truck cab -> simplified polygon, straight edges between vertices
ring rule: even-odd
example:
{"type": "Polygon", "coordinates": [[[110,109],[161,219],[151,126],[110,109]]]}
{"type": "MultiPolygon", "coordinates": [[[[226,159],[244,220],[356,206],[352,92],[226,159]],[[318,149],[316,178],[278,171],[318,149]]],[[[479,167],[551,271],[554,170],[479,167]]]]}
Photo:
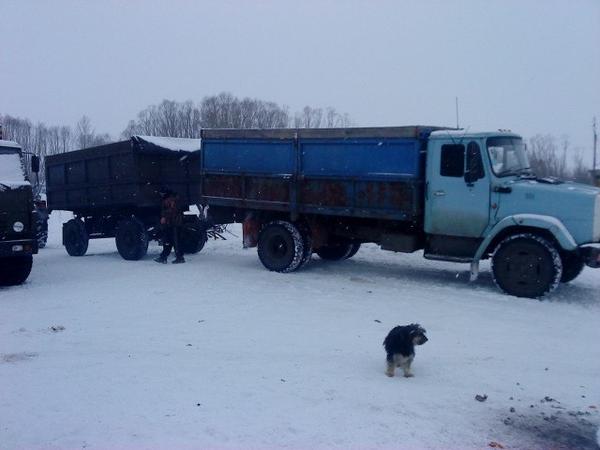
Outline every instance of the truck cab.
{"type": "Polygon", "coordinates": [[[426,236],[425,256],[429,258],[472,263],[472,278],[477,276],[478,263],[481,259],[492,258],[492,270],[495,282],[505,291],[518,296],[539,297],[552,290],[561,282],[571,281],[579,274],[585,264],[591,267],[600,267],[600,251],[594,244],[600,243],[600,188],[549,178],[537,178],[530,169],[525,146],[521,137],[509,131],[471,133],[459,130],[444,130],[431,132],[427,146],[424,231],[426,236]]]}
{"type": "MultiPolygon", "coordinates": [[[[36,237],[36,227],[33,202],[32,188],[24,170],[21,146],[13,141],[0,140],[0,286],[7,286],[21,284],[28,278],[32,267],[32,255],[38,252],[36,237]]],[[[39,160],[35,155],[32,159],[32,172],[39,170],[39,160]]]]}

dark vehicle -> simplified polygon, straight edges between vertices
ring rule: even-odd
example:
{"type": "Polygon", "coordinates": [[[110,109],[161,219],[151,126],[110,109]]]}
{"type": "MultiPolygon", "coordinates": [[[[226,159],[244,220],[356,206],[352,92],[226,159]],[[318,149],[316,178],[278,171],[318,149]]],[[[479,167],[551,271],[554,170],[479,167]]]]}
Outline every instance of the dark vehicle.
{"type": "MultiPolygon", "coordinates": [[[[114,237],[118,251],[125,260],[138,260],[146,255],[149,241],[160,238],[160,189],[166,186],[178,193],[182,208],[189,211],[189,205],[197,204],[199,152],[193,152],[200,149],[200,140],[135,136],[128,140],[46,157],[46,177],[48,209],[72,211],[75,217],[63,225],[63,243],[70,256],[83,256],[87,251],[89,239],[114,237]]],[[[197,215],[185,214],[182,229],[182,245],[186,253],[194,253],[201,250],[207,240],[205,223],[197,215]]]]}
{"type": "MultiPolygon", "coordinates": [[[[34,211],[32,187],[24,171],[22,150],[19,144],[12,141],[0,140],[0,286],[18,285],[24,282],[28,277],[32,268],[33,259],[32,255],[37,253],[38,249],[36,237],[36,216],[34,211]]],[[[35,174],[39,169],[39,159],[35,156],[31,156],[31,169],[35,174]]]]}
{"type": "Polygon", "coordinates": [[[600,242],[600,189],[585,185],[537,178],[530,170],[524,145],[520,136],[507,130],[472,132],[436,127],[409,126],[377,128],[248,130],[202,130],[200,202],[209,207],[209,220],[218,224],[242,221],[245,247],[258,247],[258,256],[267,269],[280,272],[293,272],[309,260],[313,252],[327,260],[342,260],[352,257],[363,243],[377,243],[384,249],[399,252],[424,250],[424,258],[470,263],[472,279],[476,278],[480,259],[491,259],[494,281],[504,292],[523,297],[540,297],[578,276],[584,266],[600,267],[600,250],[596,244],[600,242]]]}

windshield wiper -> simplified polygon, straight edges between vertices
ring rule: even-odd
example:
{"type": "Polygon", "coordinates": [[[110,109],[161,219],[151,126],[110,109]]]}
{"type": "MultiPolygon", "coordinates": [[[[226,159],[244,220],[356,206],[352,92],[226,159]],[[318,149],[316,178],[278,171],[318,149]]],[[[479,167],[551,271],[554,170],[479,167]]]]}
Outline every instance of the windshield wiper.
{"type": "Polygon", "coordinates": [[[0,182],[0,186],[2,191],[9,191],[13,189],[10,186],[0,182]]]}

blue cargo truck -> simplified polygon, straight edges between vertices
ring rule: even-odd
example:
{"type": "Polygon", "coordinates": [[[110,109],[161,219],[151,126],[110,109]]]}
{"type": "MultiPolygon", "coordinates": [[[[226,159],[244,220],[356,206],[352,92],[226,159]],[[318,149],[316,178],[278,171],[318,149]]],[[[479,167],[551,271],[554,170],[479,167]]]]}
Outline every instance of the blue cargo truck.
{"type": "Polygon", "coordinates": [[[504,130],[480,133],[426,126],[326,129],[226,130],[207,129],[202,131],[198,196],[200,204],[208,206],[208,219],[215,224],[242,222],[244,247],[258,247],[258,258],[268,270],[291,273],[306,264],[314,253],[325,260],[342,260],[352,257],[363,243],[377,243],[382,249],[400,252],[424,251],[424,258],[470,263],[472,279],[476,278],[480,260],[491,258],[493,277],[500,289],[512,295],[537,298],[555,289],[559,283],[572,281],[586,265],[598,268],[600,262],[600,189],[554,179],[539,179],[530,170],[524,143],[519,135],[504,130]]]}

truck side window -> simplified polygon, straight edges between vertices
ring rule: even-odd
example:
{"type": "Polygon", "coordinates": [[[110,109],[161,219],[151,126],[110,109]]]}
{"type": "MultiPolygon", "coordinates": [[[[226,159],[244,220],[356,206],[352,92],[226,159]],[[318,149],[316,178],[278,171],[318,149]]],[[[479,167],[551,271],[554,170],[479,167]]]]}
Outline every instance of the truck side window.
{"type": "Polygon", "coordinates": [[[463,177],[464,173],[465,159],[465,147],[461,144],[448,144],[442,145],[441,152],[441,160],[440,175],[450,177],[463,177]]]}
{"type": "Polygon", "coordinates": [[[473,182],[484,177],[485,176],[480,148],[476,142],[473,141],[468,144],[467,149],[467,162],[466,167],[469,174],[470,181],[473,182]]]}

